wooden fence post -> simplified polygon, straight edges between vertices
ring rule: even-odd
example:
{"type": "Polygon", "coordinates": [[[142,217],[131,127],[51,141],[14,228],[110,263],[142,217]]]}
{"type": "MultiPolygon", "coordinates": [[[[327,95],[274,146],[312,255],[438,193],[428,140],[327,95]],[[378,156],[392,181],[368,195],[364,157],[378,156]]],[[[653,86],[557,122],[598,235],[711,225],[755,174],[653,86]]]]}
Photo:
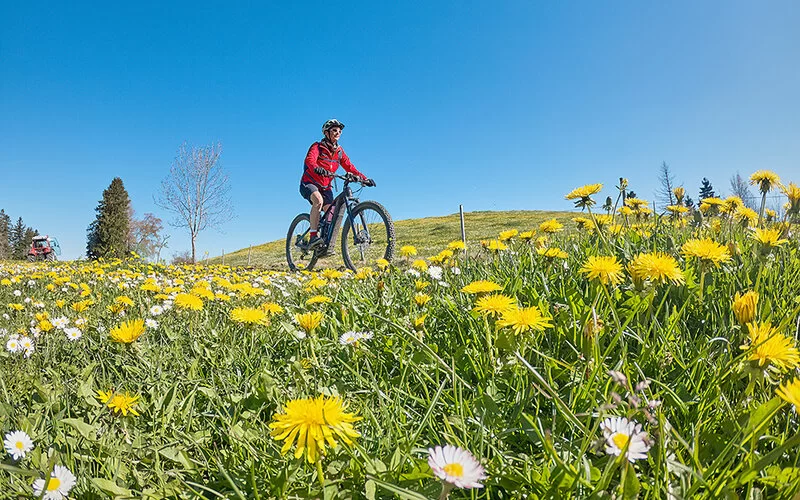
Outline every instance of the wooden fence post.
{"type": "Polygon", "coordinates": [[[251,263],[251,255],[252,245],[251,243],[248,249],[248,254],[247,261],[248,267],[251,263]]]}
{"type": "Polygon", "coordinates": [[[461,203],[459,206],[460,220],[461,238],[463,243],[466,245],[465,224],[464,217],[463,206],[461,203]]]}

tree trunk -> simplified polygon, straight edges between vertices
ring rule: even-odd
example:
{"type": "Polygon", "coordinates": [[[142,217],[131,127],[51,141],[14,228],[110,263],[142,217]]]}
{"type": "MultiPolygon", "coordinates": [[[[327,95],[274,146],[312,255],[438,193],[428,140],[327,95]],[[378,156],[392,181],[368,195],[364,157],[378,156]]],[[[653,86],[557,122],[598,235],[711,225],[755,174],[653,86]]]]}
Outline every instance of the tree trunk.
{"type": "Polygon", "coordinates": [[[196,264],[196,234],[192,234],[191,236],[192,260],[192,264],[196,264]]]}

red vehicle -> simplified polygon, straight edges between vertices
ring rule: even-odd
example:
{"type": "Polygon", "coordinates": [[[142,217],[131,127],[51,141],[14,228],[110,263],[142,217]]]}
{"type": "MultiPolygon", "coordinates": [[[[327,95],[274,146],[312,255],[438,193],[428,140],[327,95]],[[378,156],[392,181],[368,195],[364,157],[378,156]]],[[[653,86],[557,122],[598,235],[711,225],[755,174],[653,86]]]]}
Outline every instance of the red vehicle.
{"type": "Polygon", "coordinates": [[[62,253],[57,239],[46,235],[44,236],[34,236],[32,242],[31,247],[28,252],[27,256],[27,260],[31,262],[39,260],[56,261],[58,256],[62,253]]]}

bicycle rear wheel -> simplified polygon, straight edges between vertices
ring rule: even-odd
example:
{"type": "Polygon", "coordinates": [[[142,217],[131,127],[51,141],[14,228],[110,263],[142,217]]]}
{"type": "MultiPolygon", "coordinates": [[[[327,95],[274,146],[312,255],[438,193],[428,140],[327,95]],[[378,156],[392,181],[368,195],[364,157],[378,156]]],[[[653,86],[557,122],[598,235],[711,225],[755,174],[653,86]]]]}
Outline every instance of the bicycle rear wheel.
{"type": "Polygon", "coordinates": [[[364,201],[355,206],[352,212],[352,220],[346,219],[342,234],[342,255],[345,265],[353,271],[360,267],[373,266],[378,259],[392,260],[395,242],[395,232],[392,219],[384,207],[379,203],[372,201],[364,201]]]}
{"type": "Polygon", "coordinates": [[[309,214],[298,214],[291,223],[287,234],[286,243],[286,256],[289,267],[291,271],[308,270],[312,270],[317,261],[317,257],[313,250],[307,250],[305,246],[308,242],[310,235],[310,219],[309,214]]]}

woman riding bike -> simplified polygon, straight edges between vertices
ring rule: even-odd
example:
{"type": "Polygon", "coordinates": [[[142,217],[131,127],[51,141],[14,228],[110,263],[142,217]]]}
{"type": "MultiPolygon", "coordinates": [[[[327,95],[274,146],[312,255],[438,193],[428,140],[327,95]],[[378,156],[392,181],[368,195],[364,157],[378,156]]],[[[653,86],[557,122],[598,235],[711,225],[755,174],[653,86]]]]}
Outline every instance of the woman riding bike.
{"type": "Polygon", "coordinates": [[[363,185],[374,186],[375,182],[357,170],[338,142],[345,124],[335,119],[330,119],[323,124],[322,129],[324,137],[310,146],[304,162],[304,170],[300,183],[299,193],[311,203],[312,208],[310,212],[310,238],[306,248],[311,249],[324,242],[318,233],[320,215],[321,211],[326,211],[333,202],[333,193],[331,187],[331,176],[336,173],[339,167],[363,180],[363,185]]]}

